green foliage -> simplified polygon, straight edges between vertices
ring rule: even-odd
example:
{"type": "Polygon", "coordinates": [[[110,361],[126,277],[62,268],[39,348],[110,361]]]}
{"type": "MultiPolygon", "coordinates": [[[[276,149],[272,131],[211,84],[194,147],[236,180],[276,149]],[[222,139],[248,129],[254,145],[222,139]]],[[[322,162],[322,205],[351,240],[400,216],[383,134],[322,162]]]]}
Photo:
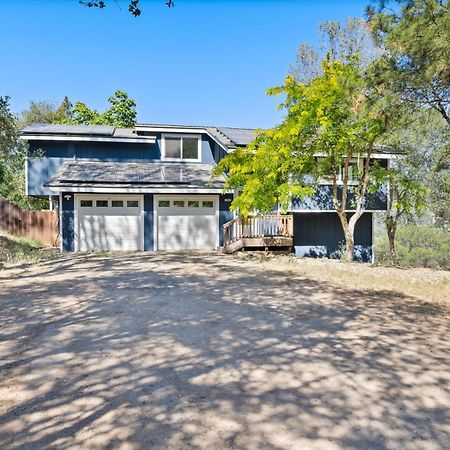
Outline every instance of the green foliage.
{"type": "Polygon", "coordinates": [[[0,181],[2,174],[5,170],[4,166],[5,162],[4,160],[10,156],[14,151],[17,145],[17,137],[14,117],[10,110],[9,103],[9,97],[4,97],[0,96],[0,181]]]}
{"type": "MultiPolygon", "coordinates": [[[[450,270],[450,232],[431,226],[406,225],[398,227],[397,236],[397,245],[396,243],[398,261],[399,265],[405,267],[424,267],[438,269],[450,270]]],[[[377,263],[389,265],[390,261],[389,247],[387,238],[385,237],[377,240],[375,246],[375,255],[377,263]]]]}
{"type": "Polygon", "coordinates": [[[321,23],[319,27],[321,38],[321,44],[319,47],[306,43],[301,43],[297,50],[297,56],[295,64],[290,69],[290,73],[298,82],[307,82],[312,79],[322,75],[322,63],[324,60],[333,61],[347,61],[351,58],[357,57],[361,67],[365,67],[377,57],[379,51],[375,45],[366,21],[356,18],[347,18],[344,25],[336,21],[328,21],[321,23]]]}
{"type": "Polygon", "coordinates": [[[450,125],[450,10],[447,0],[401,0],[401,9],[393,8],[386,8],[387,1],[380,1],[380,9],[368,8],[369,23],[373,34],[377,41],[385,50],[383,57],[379,59],[373,67],[375,79],[400,95],[405,102],[414,107],[425,105],[435,108],[450,125]]]}
{"type": "Polygon", "coordinates": [[[107,101],[112,105],[102,115],[97,111],[89,108],[85,103],[80,102],[76,102],[73,113],[72,122],[76,124],[93,125],[107,125],[125,128],[135,126],[137,114],[136,109],[136,104],[134,100],[129,98],[126,92],[118,90],[107,101]]]}
{"type": "Polygon", "coordinates": [[[25,162],[26,146],[18,137],[18,125],[15,118],[9,108],[9,98],[5,97],[0,97],[0,195],[12,202],[22,207],[37,209],[47,206],[47,200],[35,199],[26,197],[24,186],[25,182],[24,167],[25,162]]]}
{"type": "Polygon", "coordinates": [[[431,202],[430,206],[435,216],[437,224],[450,230],[450,138],[446,145],[439,149],[434,156],[433,161],[434,163],[429,177],[433,187],[430,197],[431,202]]]}
{"type": "Polygon", "coordinates": [[[36,123],[47,123],[70,124],[72,120],[73,110],[73,106],[66,95],[60,105],[46,101],[32,101],[29,108],[22,113],[20,121],[20,126],[22,127],[36,123]]]}

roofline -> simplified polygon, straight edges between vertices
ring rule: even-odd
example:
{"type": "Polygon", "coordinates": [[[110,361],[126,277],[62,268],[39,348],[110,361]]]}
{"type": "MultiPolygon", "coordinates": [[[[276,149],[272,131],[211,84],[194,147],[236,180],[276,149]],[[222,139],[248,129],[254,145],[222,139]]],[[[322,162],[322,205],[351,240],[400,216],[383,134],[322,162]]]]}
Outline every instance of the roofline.
{"type": "Polygon", "coordinates": [[[136,124],[134,129],[146,130],[156,132],[167,132],[167,130],[171,130],[175,129],[179,133],[192,133],[194,134],[203,133],[207,135],[215,142],[223,148],[227,153],[229,149],[235,148],[235,146],[227,146],[221,142],[209,132],[207,128],[213,128],[217,129],[217,127],[188,126],[170,125],[154,125],[136,124]]]}
{"type": "Polygon", "coordinates": [[[100,136],[88,135],[90,136],[82,135],[72,135],[50,134],[27,134],[22,133],[19,138],[23,140],[44,141],[84,141],[126,143],[143,143],[152,144],[156,142],[156,136],[151,136],[131,138],[121,137],[112,137],[100,136]]]}

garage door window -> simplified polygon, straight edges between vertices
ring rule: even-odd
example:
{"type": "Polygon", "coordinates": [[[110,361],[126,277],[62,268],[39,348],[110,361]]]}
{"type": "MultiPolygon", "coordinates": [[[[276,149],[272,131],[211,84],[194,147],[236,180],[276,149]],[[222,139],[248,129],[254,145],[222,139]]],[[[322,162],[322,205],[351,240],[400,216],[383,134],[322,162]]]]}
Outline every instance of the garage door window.
{"type": "Polygon", "coordinates": [[[121,200],[112,200],[112,207],[123,207],[123,201],[121,200]]]}
{"type": "Polygon", "coordinates": [[[188,207],[193,208],[197,208],[199,207],[199,203],[201,202],[197,201],[188,201],[188,207]]]}
{"type": "Polygon", "coordinates": [[[164,208],[169,208],[170,206],[170,201],[168,200],[161,200],[158,202],[158,206],[164,208]]]}
{"type": "Polygon", "coordinates": [[[203,201],[202,203],[202,207],[205,208],[213,208],[214,206],[214,202],[212,201],[203,201]]]}
{"type": "Polygon", "coordinates": [[[96,200],[96,207],[108,207],[108,200],[96,200]]]}
{"type": "Polygon", "coordinates": [[[84,208],[85,207],[92,207],[93,205],[93,204],[92,200],[81,200],[80,205],[80,206],[84,208]]]}
{"type": "Polygon", "coordinates": [[[127,203],[127,207],[135,208],[139,207],[139,203],[138,200],[128,200],[127,203]]]}
{"type": "Polygon", "coordinates": [[[181,208],[185,206],[185,202],[181,200],[176,200],[174,201],[173,202],[173,206],[176,207],[181,207],[181,208]]]}

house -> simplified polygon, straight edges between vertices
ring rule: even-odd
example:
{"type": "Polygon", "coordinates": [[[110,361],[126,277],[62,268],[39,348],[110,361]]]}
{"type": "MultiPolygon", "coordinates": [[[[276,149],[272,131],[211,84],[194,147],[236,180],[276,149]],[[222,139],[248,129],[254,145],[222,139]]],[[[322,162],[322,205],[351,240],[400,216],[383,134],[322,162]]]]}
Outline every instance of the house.
{"type": "MultiPolygon", "coordinates": [[[[85,126],[36,124],[23,128],[21,136],[30,145],[26,165],[26,195],[46,197],[59,209],[61,251],[124,250],[158,250],[211,249],[222,247],[225,239],[230,239],[230,221],[237,220],[230,208],[234,193],[223,193],[224,177],[211,177],[216,163],[228,153],[254,139],[254,130],[237,128],[143,124],[136,125],[133,129],[124,129],[108,126],[85,126]]],[[[318,189],[314,197],[293,202],[290,209],[292,230],[288,236],[297,256],[335,256],[343,240],[342,230],[331,200],[331,186],[325,182],[318,189]]],[[[373,256],[372,213],[386,208],[386,194],[381,191],[369,197],[366,209],[356,228],[355,239],[357,257],[365,262],[373,256]]],[[[384,165],[392,155],[381,148],[373,157],[384,165]]],[[[247,228],[262,225],[254,222],[244,224],[247,228]]]]}

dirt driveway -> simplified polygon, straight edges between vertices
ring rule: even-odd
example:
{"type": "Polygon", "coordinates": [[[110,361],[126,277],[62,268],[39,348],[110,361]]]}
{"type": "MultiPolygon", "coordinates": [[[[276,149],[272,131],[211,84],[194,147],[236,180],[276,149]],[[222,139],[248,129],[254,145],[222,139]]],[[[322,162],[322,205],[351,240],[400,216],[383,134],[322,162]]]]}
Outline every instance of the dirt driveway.
{"type": "Polygon", "coordinates": [[[36,266],[0,272],[0,449],[13,449],[295,449],[450,449],[450,319],[439,310],[389,293],[337,288],[296,272],[269,270],[264,265],[213,254],[135,254],[116,256],[68,256],[36,266]]]}

